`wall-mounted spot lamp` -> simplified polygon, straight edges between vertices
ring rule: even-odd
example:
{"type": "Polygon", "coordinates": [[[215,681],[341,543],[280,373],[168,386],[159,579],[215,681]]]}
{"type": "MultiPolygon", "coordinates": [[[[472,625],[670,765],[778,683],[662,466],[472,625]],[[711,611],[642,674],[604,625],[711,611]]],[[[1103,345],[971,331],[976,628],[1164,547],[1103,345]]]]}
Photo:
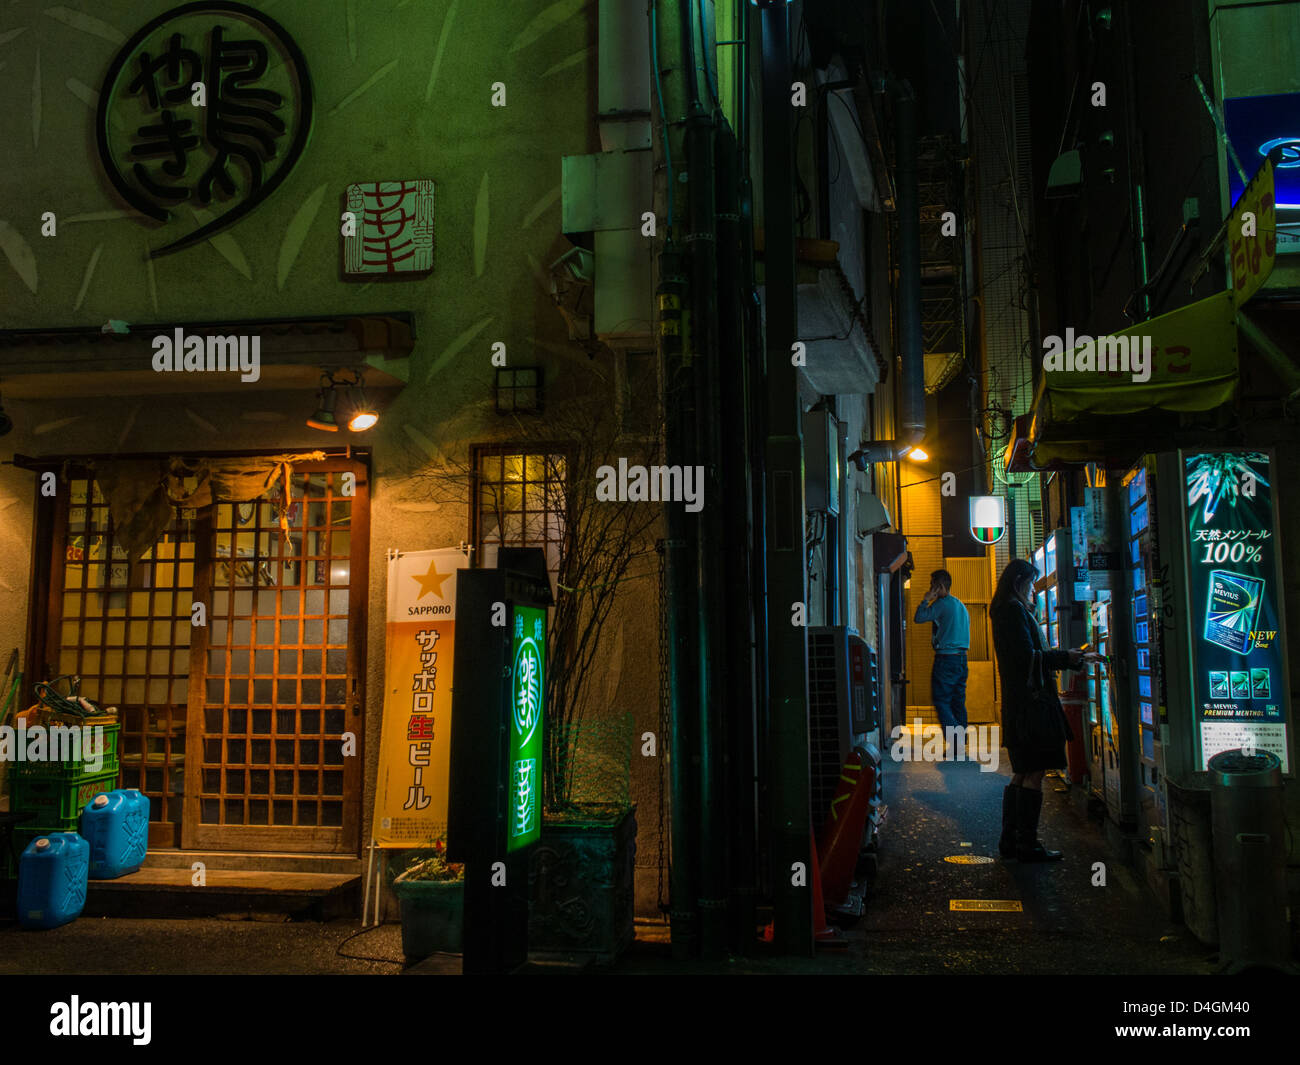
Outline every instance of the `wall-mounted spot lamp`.
{"type": "Polygon", "coordinates": [[[340,390],[345,394],[345,410],[348,429],[354,433],[371,429],[379,420],[378,412],[365,396],[363,374],[359,369],[340,372],[353,374],[351,379],[343,378],[336,379],[334,370],[322,370],[320,387],[318,391],[316,412],[306,420],[308,426],[322,431],[335,432],[339,431],[339,423],[335,412],[338,402],[340,390]]]}
{"type": "Polygon", "coordinates": [[[356,380],[349,390],[349,399],[351,407],[351,413],[348,423],[349,430],[355,432],[365,431],[373,427],[379,421],[379,415],[372,405],[366,399],[363,380],[361,370],[354,371],[356,380]]]}
{"type": "Polygon", "coordinates": [[[337,432],[339,428],[334,412],[338,397],[335,383],[331,372],[325,371],[321,378],[321,385],[318,391],[316,412],[307,419],[306,423],[309,427],[324,431],[337,432]]]}
{"type": "Polygon", "coordinates": [[[915,462],[926,461],[929,457],[928,453],[918,446],[901,441],[872,441],[847,456],[847,461],[853,464],[859,471],[866,472],[873,464],[894,462],[903,459],[915,462]]]}

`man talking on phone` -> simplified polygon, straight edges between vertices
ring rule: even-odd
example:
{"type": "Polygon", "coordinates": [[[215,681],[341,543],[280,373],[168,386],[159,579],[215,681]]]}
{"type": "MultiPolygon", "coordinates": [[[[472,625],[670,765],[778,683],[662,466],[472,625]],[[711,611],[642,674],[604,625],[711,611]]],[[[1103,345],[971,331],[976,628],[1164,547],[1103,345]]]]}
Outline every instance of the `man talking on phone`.
{"type": "Polygon", "coordinates": [[[946,729],[955,726],[964,729],[967,725],[965,696],[968,673],[967,659],[970,627],[968,610],[960,600],[951,594],[952,578],[948,571],[941,569],[932,572],[930,587],[917,609],[914,619],[916,623],[932,622],[932,643],[934,655],[931,678],[932,698],[940,723],[946,729]]]}

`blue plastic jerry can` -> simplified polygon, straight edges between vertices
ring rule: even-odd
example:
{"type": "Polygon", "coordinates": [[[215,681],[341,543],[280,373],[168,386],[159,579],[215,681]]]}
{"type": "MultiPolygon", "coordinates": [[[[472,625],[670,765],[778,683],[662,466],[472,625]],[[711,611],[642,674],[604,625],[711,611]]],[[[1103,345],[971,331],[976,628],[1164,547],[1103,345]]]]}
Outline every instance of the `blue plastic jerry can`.
{"type": "Polygon", "coordinates": [[[112,879],[132,873],[139,869],[146,855],[148,834],[149,800],[137,789],[118,789],[113,791],[97,794],[85,808],[81,817],[81,833],[89,844],[89,878],[94,879],[112,879]]]}
{"type": "Polygon", "coordinates": [[[72,832],[61,832],[35,838],[28,844],[20,858],[18,890],[18,913],[20,926],[30,929],[49,929],[68,923],[80,915],[85,903],[88,877],[89,845],[81,836],[72,832]]]}

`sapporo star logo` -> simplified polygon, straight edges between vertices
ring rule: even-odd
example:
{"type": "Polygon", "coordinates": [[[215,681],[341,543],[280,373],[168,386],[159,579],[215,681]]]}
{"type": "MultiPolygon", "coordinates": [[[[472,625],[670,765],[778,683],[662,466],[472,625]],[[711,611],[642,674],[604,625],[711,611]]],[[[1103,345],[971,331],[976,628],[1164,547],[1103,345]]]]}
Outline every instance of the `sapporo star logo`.
{"type": "Polygon", "coordinates": [[[426,595],[431,594],[442,597],[442,585],[451,574],[437,572],[435,560],[431,560],[427,573],[414,575],[409,578],[419,582],[421,590],[416,600],[421,599],[426,595]]]}

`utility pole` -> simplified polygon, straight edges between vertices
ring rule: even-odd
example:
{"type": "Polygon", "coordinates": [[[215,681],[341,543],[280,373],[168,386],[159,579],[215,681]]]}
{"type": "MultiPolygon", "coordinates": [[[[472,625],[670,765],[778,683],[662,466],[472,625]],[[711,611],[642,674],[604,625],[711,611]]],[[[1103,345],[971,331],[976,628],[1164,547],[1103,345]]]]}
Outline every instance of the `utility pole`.
{"type": "Polygon", "coordinates": [[[792,78],[788,10],[785,0],[766,0],[761,4],[763,171],[767,429],[764,450],[766,469],[766,556],[769,627],[768,667],[770,708],[766,749],[771,813],[771,868],[775,946],[780,953],[809,956],[813,953],[812,890],[806,626],[794,624],[794,610],[806,617],[806,596],[803,459],[797,369],[791,359],[797,336],[793,192],[794,184],[794,143],[791,110],[792,78]]]}

